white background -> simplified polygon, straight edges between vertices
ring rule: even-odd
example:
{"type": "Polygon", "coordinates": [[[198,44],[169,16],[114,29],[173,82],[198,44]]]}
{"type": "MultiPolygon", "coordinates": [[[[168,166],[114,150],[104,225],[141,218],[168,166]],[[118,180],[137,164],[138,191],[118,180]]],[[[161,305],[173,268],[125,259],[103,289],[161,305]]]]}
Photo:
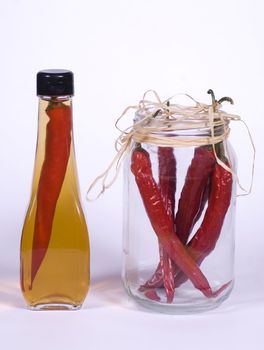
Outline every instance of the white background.
{"type": "MultiPolygon", "coordinates": [[[[0,182],[1,203],[0,220],[0,349],[132,349],[235,349],[263,349],[264,287],[264,267],[263,190],[264,169],[262,159],[263,146],[264,26],[263,16],[264,8],[262,0],[198,0],[99,0],[95,1],[67,0],[0,0],[0,67],[1,71],[0,88],[1,93],[0,182]],[[203,102],[209,102],[208,88],[213,88],[218,97],[225,95],[233,97],[236,106],[226,107],[228,111],[241,115],[251,129],[258,150],[253,191],[252,195],[238,199],[236,234],[236,285],[231,297],[217,310],[200,315],[186,316],[168,316],[148,312],[137,307],[126,295],[120,283],[122,223],[122,175],[106,194],[95,203],[84,202],[86,188],[96,175],[104,169],[114,155],[113,141],[118,135],[113,122],[127,105],[137,103],[144,91],[151,88],[157,90],[163,99],[177,92],[187,92],[203,102]],[[37,99],[35,95],[35,76],[37,71],[46,68],[70,68],[75,74],[74,122],[76,150],[81,191],[90,230],[92,283],[90,292],[82,310],[78,312],[32,312],[25,310],[18,283],[19,245],[22,225],[29,198],[33,167],[37,127],[37,99]]],[[[234,124],[231,138],[239,159],[239,173],[242,183],[248,186],[250,181],[251,152],[246,132],[238,122],[234,124]]]]}

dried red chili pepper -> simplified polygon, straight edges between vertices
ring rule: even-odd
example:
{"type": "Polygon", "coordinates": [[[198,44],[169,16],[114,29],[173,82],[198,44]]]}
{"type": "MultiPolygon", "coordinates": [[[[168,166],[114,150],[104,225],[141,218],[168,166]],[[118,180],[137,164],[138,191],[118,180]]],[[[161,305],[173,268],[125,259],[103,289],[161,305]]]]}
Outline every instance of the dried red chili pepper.
{"type": "Polygon", "coordinates": [[[204,194],[206,192],[207,184],[214,167],[215,161],[215,157],[212,151],[204,147],[197,147],[195,150],[191,164],[188,169],[184,184],[179,201],[178,209],[175,220],[177,234],[182,243],[186,244],[193,227],[202,211],[205,203],[206,197],[204,194]]]}
{"type": "MultiPolygon", "coordinates": [[[[211,188],[208,205],[201,226],[188,244],[187,251],[192,257],[199,266],[207,255],[208,256],[214,249],[217,241],[220,235],[226,213],[229,207],[232,193],[232,174],[217,163],[213,172],[212,179],[211,188]]],[[[185,282],[189,278],[180,271],[175,280],[175,285],[178,286],[185,282]]],[[[228,162],[225,163],[229,166],[228,162]]]]}
{"type": "Polygon", "coordinates": [[[215,292],[213,292],[206,278],[198,266],[193,259],[187,252],[185,248],[177,236],[170,218],[167,213],[159,188],[153,177],[151,164],[148,152],[147,152],[140,147],[137,147],[133,152],[132,157],[131,170],[134,175],[139,190],[147,213],[154,231],[169,256],[174,262],[188,277],[197,289],[199,289],[206,297],[214,297],[220,294],[226,287],[229,283],[223,286],[215,292]]]}
{"type": "Polygon", "coordinates": [[[176,161],[172,147],[158,147],[158,152],[159,174],[159,185],[160,189],[165,205],[168,215],[174,220],[175,201],[176,183],[176,161]]]}
{"type": "Polygon", "coordinates": [[[158,302],[161,300],[156,291],[154,290],[156,289],[150,289],[146,291],[145,290],[144,294],[147,298],[158,302]]]}
{"type": "MultiPolygon", "coordinates": [[[[186,243],[194,225],[199,219],[209,195],[209,190],[208,181],[213,170],[215,159],[213,152],[205,147],[199,147],[195,149],[192,161],[188,169],[183,188],[181,194],[177,214],[175,220],[177,235],[183,244],[187,244],[186,243]]],[[[160,263],[151,279],[146,282],[142,287],[149,288],[162,287],[163,283],[161,269],[161,265],[160,263]]],[[[174,276],[178,270],[178,269],[175,265],[173,269],[174,276]]]]}
{"type": "MultiPolygon", "coordinates": [[[[187,252],[195,259],[199,266],[207,255],[208,256],[215,246],[220,234],[226,213],[229,207],[232,193],[232,174],[217,163],[213,173],[208,206],[201,226],[188,244],[187,252]]],[[[214,94],[213,90],[209,89],[208,92],[212,98],[212,106],[215,113],[218,107],[222,102],[226,101],[233,104],[233,100],[229,97],[224,97],[217,101],[214,94]]],[[[225,157],[223,143],[221,142],[214,146],[219,157],[224,160],[226,164],[230,167],[225,157]]],[[[181,272],[176,275],[175,282],[175,286],[178,286],[185,282],[188,278],[181,272]]]]}
{"type": "MultiPolygon", "coordinates": [[[[159,147],[158,150],[159,178],[159,185],[162,197],[169,217],[174,221],[175,200],[176,184],[176,160],[174,155],[173,148],[169,147],[159,147]]],[[[159,244],[160,258],[160,262],[155,272],[152,276],[139,290],[143,291],[147,288],[156,288],[164,285],[167,297],[167,302],[170,303],[173,301],[175,286],[174,288],[175,265],[168,255],[164,249],[161,244],[159,244]]]]}
{"type": "MultiPolygon", "coordinates": [[[[174,155],[173,148],[169,147],[159,147],[158,150],[159,174],[159,185],[161,193],[165,206],[168,215],[173,223],[174,217],[175,203],[176,181],[176,160],[174,155]]],[[[170,303],[173,301],[175,288],[174,283],[175,269],[174,264],[163,247],[161,243],[159,244],[160,256],[160,265],[162,273],[163,281],[164,286],[167,297],[167,302],[170,303]]]]}
{"type": "Polygon", "coordinates": [[[63,183],[70,153],[72,122],[72,114],[71,107],[62,103],[54,102],[50,102],[49,106],[46,111],[49,118],[46,128],[45,156],[42,167],[37,192],[37,207],[36,212],[32,251],[31,286],[47,251],[51,235],[53,220],[57,202],[63,183]]]}

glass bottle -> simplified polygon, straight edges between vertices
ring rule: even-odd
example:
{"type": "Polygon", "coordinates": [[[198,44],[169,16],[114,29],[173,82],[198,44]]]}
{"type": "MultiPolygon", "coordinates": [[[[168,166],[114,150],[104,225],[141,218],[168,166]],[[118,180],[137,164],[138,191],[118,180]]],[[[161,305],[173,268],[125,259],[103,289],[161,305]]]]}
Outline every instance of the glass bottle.
{"type": "Polygon", "coordinates": [[[44,70],[37,73],[37,93],[39,102],[38,136],[31,196],[23,228],[20,251],[21,269],[21,289],[27,305],[32,309],[77,309],[81,307],[89,288],[89,241],[86,223],[80,200],[73,139],[72,120],[73,72],[65,70],[44,70]]]}
{"type": "MultiPolygon", "coordinates": [[[[200,312],[214,308],[227,298],[232,291],[234,280],[234,230],[236,195],[236,184],[230,173],[217,163],[213,151],[212,145],[192,146],[166,146],[162,144],[133,140],[124,165],[124,214],[123,237],[123,263],[122,278],[126,291],[140,304],[151,309],[166,313],[189,313],[200,312]],[[192,262],[186,255],[191,256],[192,262]]],[[[154,118],[147,121],[143,134],[152,135],[156,139],[158,131],[152,132],[158,125],[160,138],[168,138],[172,137],[196,142],[197,138],[211,137],[211,129],[206,121],[193,117],[192,121],[173,132],[166,128],[166,121],[160,110],[160,119],[154,118]]],[[[216,152],[221,161],[236,171],[236,156],[229,142],[225,139],[215,145],[216,152]]],[[[219,125],[213,130],[216,136],[221,134],[227,125],[219,125]]],[[[145,118],[144,111],[138,110],[135,118],[136,122],[145,118]]]]}

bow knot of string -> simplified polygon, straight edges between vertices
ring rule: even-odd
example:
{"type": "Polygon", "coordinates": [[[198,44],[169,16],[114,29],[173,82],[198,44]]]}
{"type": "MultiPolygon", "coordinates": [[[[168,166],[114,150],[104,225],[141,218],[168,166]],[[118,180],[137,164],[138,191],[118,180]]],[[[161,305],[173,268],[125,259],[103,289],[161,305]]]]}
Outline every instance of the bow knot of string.
{"type": "Polygon", "coordinates": [[[188,94],[176,94],[162,102],[156,91],[152,90],[147,90],[137,105],[128,106],[116,121],[115,126],[121,133],[115,142],[115,148],[117,153],[105,171],[94,180],[88,189],[86,198],[90,201],[95,200],[109,188],[114,182],[118,176],[123,159],[129,151],[132,142],[156,145],[160,147],[195,147],[211,145],[215,156],[216,162],[232,174],[240,188],[244,193],[238,196],[242,196],[250,194],[252,189],[254,172],[255,158],[256,151],[251,133],[246,123],[237,115],[227,113],[221,110],[221,103],[217,101],[211,105],[200,103],[188,94]],[[225,164],[218,156],[215,147],[216,144],[227,139],[230,133],[229,125],[230,121],[239,121],[243,123],[247,130],[253,151],[253,157],[251,173],[251,182],[248,191],[241,185],[237,174],[233,169],[225,164]],[[133,115],[134,123],[125,129],[121,129],[119,126],[120,121],[129,114],[133,110],[133,115]],[[180,95],[189,98],[194,104],[192,107],[174,103],[175,98],[180,95]],[[90,198],[90,193],[99,182],[101,183],[101,188],[98,194],[94,198],[90,198]],[[200,130],[204,130],[205,132],[192,133],[193,129],[200,130]],[[154,97],[154,99],[147,98],[151,93],[154,97]],[[181,131],[185,131],[184,135],[181,131]]]}

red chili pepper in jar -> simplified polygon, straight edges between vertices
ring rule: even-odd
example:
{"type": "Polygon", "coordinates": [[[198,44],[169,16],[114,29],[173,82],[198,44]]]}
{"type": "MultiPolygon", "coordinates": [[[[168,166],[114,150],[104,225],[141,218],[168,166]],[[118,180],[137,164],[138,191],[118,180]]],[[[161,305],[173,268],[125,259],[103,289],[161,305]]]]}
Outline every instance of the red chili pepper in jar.
{"type": "MultiPolygon", "coordinates": [[[[174,218],[175,203],[176,181],[176,160],[174,155],[173,148],[169,147],[159,147],[158,150],[159,172],[159,186],[160,190],[168,216],[170,217],[173,224],[174,218]]],[[[173,301],[175,288],[174,283],[175,269],[175,265],[163,247],[161,243],[159,244],[160,256],[160,266],[162,273],[162,277],[165,290],[167,297],[167,302],[170,303],[173,301]]]]}
{"type": "Polygon", "coordinates": [[[196,288],[200,290],[206,297],[214,297],[220,294],[226,287],[229,283],[221,287],[217,291],[213,292],[206,278],[198,266],[193,259],[187,252],[185,248],[175,233],[174,227],[165,207],[159,188],[153,177],[151,164],[149,155],[145,150],[138,146],[133,152],[132,157],[131,170],[135,177],[136,182],[147,213],[154,231],[162,245],[170,257],[174,262],[188,277],[196,288]]]}
{"type": "Polygon", "coordinates": [[[197,221],[203,210],[208,192],[206,191],[207,185],[215,164],[215,157],[212,151],[204,147],[197,147],[195,150],[193,159],[188,169],[178,206],[178,210],[176,215],[175,222],[177,234],[182,243],[186,244],[187,241],[194,225],[197,221]]]}
{"type": "MultiPolygon", "coordinates": [[[[215,157],[211,149],[204,147],[199,147],[195,149],[193,158],[187,172],[184,185],[180,196],[177,214],[175,220],[175,224],[177,235],[182,243],[186,244],[193,227],[200,217],[203,210],[209,194],[209,189],[208,182],[210,182],[211,173],[212,173],[215,162],[215,157]]],[[[141,288],[158,288],[163,286],[161,266],[160,263],[154,274],[141,288]]],[[[174,276],[179,270],[174,264],[173,272],[174,276]]]]}
{"type": "MultiPolygon", "coordinates": [[[[232,193],[232,174],[217,163],[213,172],[208,206],[206,210],[204,218],[200,227],[187,246],[187,251],[199,266],[205,258],[213,251],[220,235],[222,228],[225,216],[229,207],[232,193]]],[[[175,280],[175,284],[177,287],[186,281],[189,278],[181,272],[179,272],[175,280]]],[[[225,165],[229,166],[227,160],[225,165]]]]}

